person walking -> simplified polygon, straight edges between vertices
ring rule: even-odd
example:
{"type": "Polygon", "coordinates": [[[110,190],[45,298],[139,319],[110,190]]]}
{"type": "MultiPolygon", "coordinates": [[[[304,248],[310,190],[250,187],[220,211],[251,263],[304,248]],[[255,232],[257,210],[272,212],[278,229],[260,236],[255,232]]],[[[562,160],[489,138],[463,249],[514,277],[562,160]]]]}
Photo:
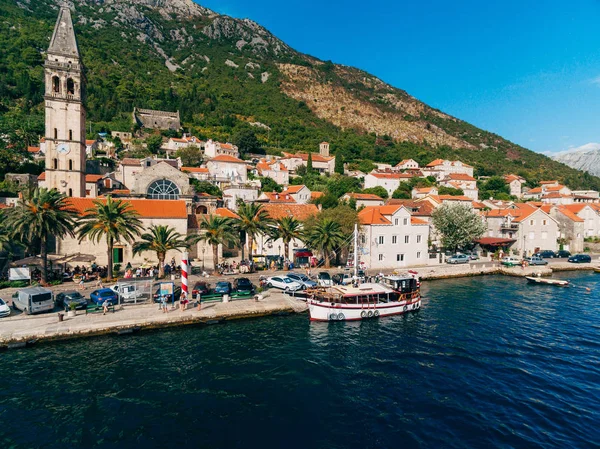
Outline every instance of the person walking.
{"type": "Polygon", "coordinates": [[[109,301],[107,300],[105,300],[103,304],[103,315],[107,315],[106,314],[108,311],[109,301]]]}
{"type": "Polygon", "coordinates": [[[180,304],[179,302],[180,310],[181,312],[185,311],[188,302],[187,297],[187,293],[184,291],[182,291],[180,297],[180,304]]]}
{"type": "Polygon", "coordinates": [[[79,283],[80,290],[84,290],[85,286],[84,287],[85,281],[85,274],[82,274],[80,278],[79,283]]]}

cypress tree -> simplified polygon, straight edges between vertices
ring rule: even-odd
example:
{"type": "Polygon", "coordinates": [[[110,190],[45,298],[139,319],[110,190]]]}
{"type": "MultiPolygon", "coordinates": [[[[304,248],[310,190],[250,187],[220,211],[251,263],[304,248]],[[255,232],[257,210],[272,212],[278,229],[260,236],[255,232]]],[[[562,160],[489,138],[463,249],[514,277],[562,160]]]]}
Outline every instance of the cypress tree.
{"type": "Polygon", "coordinates": [[[307,168],[306,173],[307,175],[311,175],[313,172],[312,153],[310,152],[309,151],[307,163],[307,168]]]}
{"type": "Polygon", "coordinates": [[[340,154],[336,154],[336,158],[335,163],[334,172],[343,175],[344,173],[344,166],[343,157],[341,153],[340,154]]]}

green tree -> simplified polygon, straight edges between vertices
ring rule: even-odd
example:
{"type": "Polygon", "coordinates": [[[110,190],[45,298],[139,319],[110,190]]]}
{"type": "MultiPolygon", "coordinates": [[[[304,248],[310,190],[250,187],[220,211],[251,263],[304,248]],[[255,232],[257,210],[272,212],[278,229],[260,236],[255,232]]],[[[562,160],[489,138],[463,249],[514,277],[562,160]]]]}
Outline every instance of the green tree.
{"type": "Polygon", "coordinates": [[[293,239],[301,239],[303,234],[302,229],[302,223],[292,216],[288,216],[275,220],[273,224],[272,224],[269,232],[271,241],[282,239],[288,254],[288,259],[293,260],[293,255],[291,251],[290,245],[293,239]]]}
{"type": "Polygon", "coordinates": [[[139,215],[130,202],[119,200],[114,200],[110,195],[106,197],[106,201],[98,200],[93,200],[93,207],[85,210],[78,230],[79,242],[88,237],[93,242],[99,243],[105,237],[107,245],[108,267],[108,279],[113,279],[113,252],[114,244],[122,240],[133,243],[140,234],[143,227],[142,222],[138,219],[139,215]]]}
{"type": "Polygon", "coordinates": [[[308,175],[312,175],[313,173],[313,168],[312,153],[310,152],[309,151],[308,156],[306,168],[306,174],[308,175]]]}
{"type": "Polygon", "coordinates": [[[147,148],[148,151],[153,154],[158,154],[158,153],[161,148],[163,142],[162,137],[160,134],[154,134],[150,136],[149,136],[145,141],[147,148]]]}
{"type": "Polygon", "coordinates": [[[334,172],[340,174],[340,175],[344,175],[344,159],[342,153],[337,153],[336,156],[334,172]]]}
{"type": "Polygon", "coordinates": [[[481,237],[486,231],[487,227],[478,214],[469,206],[462,204],[454,204],[444,203],[433,212],[432,217],[432,221],[435,228],[440,235],[442,244],[444,248],[455,251],[459,249],[465,248],[472,244],[474,240],[481,237]]]}
{"type": "Polygon", "coordinates": [[[46,284],[48,280],[47,271],[47,247],[50,235],[60,240],[66,236],[74,237],[77,213],[70,205],[67,197],[55,190],[49,190],[45,188],[37,188],[26,194],[19,201],[16,206],[6,211],[3,225],[10,230],[11,237],[16,238],[32,247],[39,241],[42,263],[42,283],[46,284]]]}
{"type": "Polygon", "coordinates": [[[321,205],[323,209],[330,209],[335,208],[339,205],[339,201],[338,198],[334,195],[330,193],[325,193],[324,195],[311,201],[313,204],[317,205],[321,205]]]}
{"type": "MultiPolygon", "coordinates": [[[[272,220],[261,204],[253,203],[245,203],[240,205],[237,212],[239,218],[232,219],[234,229],[247,237],[247,241],[249,250],[249,258],[252,259],[252,249],[254,240],[258,234],[268,234],[272,220]]],[[[244,249],[242,245],[242,259],[244,259],[244,249]]]]}
{"type": "Polygon", "coordinates": [[[346,242],[347,241],[347,237],[342,230],[342,228],[338,222],[325,218],[320,220],[306,232],[303,239],[309,246],[309,247],[318,251],[323,255],[325,262],[325,268],[330,268],[330,258],[332,252],[337,253],[346,242]]]}
{"type": "Polygon", "coordinates": [[[199,167],[203,161],[203,157],[201,152],[199,148],[195,146],[190,146],[183,148],[179,149],[175,154],[175,156],[181,159],[183,166],[188,167],[199,167]]]}
{"type": "Polygon", "coordinates": [[[378,186],[369,188],[363,190],[363,193],[368,194],[373,194],[378,196],[382,198],[383,199],[387,199],[389,195],[387,191],[384,187],[380,186],[378,186]]]}
{"type": "Polygon", "coordinates": [[[278,185],[276,181],[271,178],[265,177],[264,177],[259,178],[259,179],[261,183],[261,191],[264,192],[281,192],[282,190],[282,186],[278,185]]]}
{"type": "Polygon", "coordinates": [[[218,250],[219,245],[223,245],[232,244],[238,241],[236,231],[233,226],[232,219],[215,215],[205,216],[200,223],[200,230],[204,232],[191,241],[202,241],[212,246],[213,254],[213,267],[215,272],[217,272],[219,263],[218,250]]]}
{"type": "Polygon", "coordinates": [[[185,238],[173,228],[165,225],[151,225],[150,232],[141,234],[141,241],[136,241],[133,246],[133,255],[140,254],[144,252],[152,252],[156,253],[159,263],[159,269],[158,278],[164,278],[164,265],[167,252],[172,250],[179,251],[190,246],[191,242],[185,238]]]}
{"type": "Polygon", "coordinates": [[[412,198],[412,194],[403,189],[399,188],[393,192],[392,197],[394,199],[410,199],[412,198]]]}
{"type": "Polygon", "coordinates": [[[197,194],[204,193],[218,197],[222,197],[223,193],[217,186],[207,181],[199,180],[194,178],[190,178],[190,183],[193,185],[194,189],[197,194]]]}
{"type": "Polygon", "coordinates": [[[440,186],[438,189],[438,194],[441,195],[460,196],[464,195],[464,193],[462,189],[453,188],[444,186],[440,186]]]}
{"type": "Polygon", "coordinates": [[[244,155],[249,153],[256,154],[264,154],[262,147],[253,130],[247,128],[243,128],[235,134],[232,140],[234,144],[239,148],[240,154],[244,155]]]}

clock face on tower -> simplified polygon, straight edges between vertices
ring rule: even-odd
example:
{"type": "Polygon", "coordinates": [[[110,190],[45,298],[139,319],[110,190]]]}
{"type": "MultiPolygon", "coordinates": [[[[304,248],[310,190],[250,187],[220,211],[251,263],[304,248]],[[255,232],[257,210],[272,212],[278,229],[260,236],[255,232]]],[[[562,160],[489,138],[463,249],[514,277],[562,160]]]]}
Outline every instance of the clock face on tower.
{"type": "Polygon", "coordinates": [[[66,144],[62,143],[64,144],[59,144],[57,147],[57,152],[61,154],[67,154],[70,152],[70,148],[68,144],[66,144]]]}

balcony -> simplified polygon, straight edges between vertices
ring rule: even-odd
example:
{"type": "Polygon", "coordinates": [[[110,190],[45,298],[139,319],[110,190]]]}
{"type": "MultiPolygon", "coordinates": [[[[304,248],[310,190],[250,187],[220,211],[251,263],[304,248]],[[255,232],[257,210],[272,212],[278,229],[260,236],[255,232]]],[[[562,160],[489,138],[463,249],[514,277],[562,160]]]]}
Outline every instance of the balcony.
{"type": "Polygon", "coordinates": [[[519,227],[518,224],[508,223],[506,223],[500,226],[502,231],[514,232],[518,231],[519,227]]]}

